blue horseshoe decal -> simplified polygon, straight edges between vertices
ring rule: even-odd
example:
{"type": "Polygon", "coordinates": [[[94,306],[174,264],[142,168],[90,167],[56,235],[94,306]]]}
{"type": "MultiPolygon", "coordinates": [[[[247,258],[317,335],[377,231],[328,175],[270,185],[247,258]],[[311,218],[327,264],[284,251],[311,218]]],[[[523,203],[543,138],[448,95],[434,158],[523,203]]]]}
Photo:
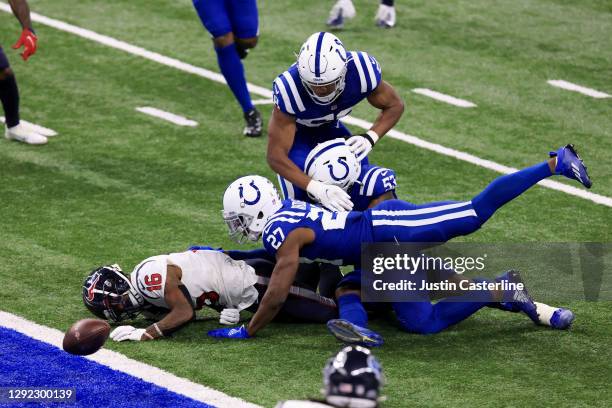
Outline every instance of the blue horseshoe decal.
{"type": "Polygon", "coordinates": [[[336,181],[341,181],[347,177],[349,173],[349,167],[347,163],[346,164],[346,159],[342,157],[341,157],[337,160],[339,164],[341,164],[345,169],[345,174],[339,177],[336,176],[333,171],[333,166],[332,164],[328,164],[328,169],[331,177],[336,181]]]}
{"type": "Polygon", "coordinates": [[[257,203],[260,199],[261,197],[261,193],[257,186],[256,185],[254,180],[253,179],[249,185],[256,191],[257,195],[255,199],[251,201],[248,200],[244,198],[243,190],[244,190],[243,186],[241,184],[239,187],[239,195],[240,199],[242,199],[246,205],[253,205],[257,203]]]}

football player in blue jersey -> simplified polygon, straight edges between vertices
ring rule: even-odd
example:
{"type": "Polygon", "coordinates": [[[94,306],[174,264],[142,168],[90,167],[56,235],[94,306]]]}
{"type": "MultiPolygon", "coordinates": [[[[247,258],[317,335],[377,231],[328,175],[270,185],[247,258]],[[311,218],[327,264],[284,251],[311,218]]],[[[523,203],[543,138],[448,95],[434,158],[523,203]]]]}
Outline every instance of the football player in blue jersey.
{"type": "Polygon", "coordinates": [[[257,5],[256,0],[193,0],[193,4],[203,25],[213,38],[213,42],[217,57],[219,67],[227,83],[243,110],[246,123],[243,134],[248,137],[256,137],[261,136],[263,124],[261,114],[253,105],[247,86],[244,69],[241,59],[246,58],[248,51],[256,46],[259,34],[257,5]]]}
{"type": "Polygon", "coordinates": [[[397,123],[403,113],[404,105],[396,91],[382,78],[381,67],[375,58],[364,52],[346,51],[341,41],[331,33],[319,32],[310,36],[302,46],[296,63],[275,79],[273,86],[275,104],[268,129],[269,138],[267,156],[269,165],[279,176],[279,181],[285,198],[309,200],[307,193],[317,202],[332,210],[349,210],[353,208],[349,195],[339,187],[314,180],[305,173],[305,161],[312,149],[320,143],[337,138],[346,138],[350,149],[364,165],[368,164],[367,156],[377,141],[397,123]],[[363,134],[354,135],[339,121],[364,99],[381,111],[370,130],[363,134]]]}
{"type": "MultiPolygon", "coordinates": [[[[223,197],[223,216],[233,237],[255,241],[262,239],[266,250],[276,257],[276,264],[266,293],[257,312],[247,327],[224,329],[208,332],[214,337],[248,338],[255,334],[270,322],[282,306],[301,260],[315,262],[325,262],[340,265],[360,265],[361,243],[376,242],[418,242],[443,243],[455,237],[474,233],[500,208],[542,180],[555,175],[561,175],[578,181],[589,189],[592,184],[585,165],[571,144],[550,153],[548,160],[517,172],[499,177],[468,202],[445,201],[418,205],[400,200],[388,200],[363,212],[333,212],[301,201],[291,200],[281,201],[271,181],[259,176],[248,176],[240,178],[228,186],[223,197]]],[[[422,307],[420,324],[427,324],[429,319],[440,319],[440,314],[450,313],[446,325],[454,324],[493,302],[512,301],[534,320],[538,317],[533,302],[526,292],[491,291],[485,301],[455,303],[463,306],[463,310],[436,308],[430,302],[413,302],[422,307]]]]}

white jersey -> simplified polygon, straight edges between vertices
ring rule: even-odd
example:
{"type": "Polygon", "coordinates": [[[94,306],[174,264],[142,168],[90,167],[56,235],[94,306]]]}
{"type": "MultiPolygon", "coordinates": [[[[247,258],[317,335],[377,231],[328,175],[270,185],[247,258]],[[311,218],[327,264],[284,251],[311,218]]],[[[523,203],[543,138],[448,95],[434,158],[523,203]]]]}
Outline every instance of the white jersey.
{"type": "Polygon", "coordinates": [[[278,403],[275,408],[329,408],[334,406],[326,404],[322,402],[303,400],[289,400],[283,401],[278,403]]]}
{"type": "Polygon", "coordinates": [[[253,268],[242,261],[235,261],[220,251],[210,250],[190,250],[185,252],[154,256],[146,259],[136,266],[130,276],[131,282],[134,287],[144,298],[147,302],[159,307],[170,309],[164,298],[164,294],[168,265],[174,265],[180,268],[182,272],[181,282],[186,288],[196,309],[200,309],[204,306],[220,306],[224,308],[236,308],[242,310],[253,304],[258,299],[258,293],[254,286],[257,281],[257,277],[253,268]]]}

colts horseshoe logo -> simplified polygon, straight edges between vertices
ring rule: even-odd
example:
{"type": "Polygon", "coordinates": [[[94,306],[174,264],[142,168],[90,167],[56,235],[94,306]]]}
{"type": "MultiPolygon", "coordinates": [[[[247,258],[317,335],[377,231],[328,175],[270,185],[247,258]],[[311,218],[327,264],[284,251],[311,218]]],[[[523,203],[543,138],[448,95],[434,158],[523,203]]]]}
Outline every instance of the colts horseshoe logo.
{"type": "Polygon", "coordinates": [[[244,189],[243,185],[239,186],[239,196],[242,201],[247,205],[253,205],[257,203],[260,199],[261,197],[261,193],[257,186],[256,185],[254,180],[248,185],[250,186],[256,191],[256,195],[255,199],[250,201],[245,198],[244,195],[244,189]]]}
{"type": "Polygon", "coordinates": [[[342,157],[341,157],[336,161],[343,166],[345,170],[345,174],[339,177],[335,175],[333,170],[333,166],[332,164],[328,164],[328,169],[331,177],[336,181],[341,181],[347,177],[349,173],[349,167],[347,163],[346,164],[346,159],[342,157]]]}

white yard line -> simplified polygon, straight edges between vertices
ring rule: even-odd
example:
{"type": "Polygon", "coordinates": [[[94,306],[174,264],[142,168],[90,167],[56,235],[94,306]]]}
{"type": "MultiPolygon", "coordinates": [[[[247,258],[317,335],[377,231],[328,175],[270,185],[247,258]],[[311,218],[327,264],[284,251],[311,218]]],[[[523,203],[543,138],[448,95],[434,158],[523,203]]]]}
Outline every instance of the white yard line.
{"type": "MultiPolygon", "coordinates": [[[[58,133],[57,132],[53,130],[21,119],[20,123],[26,126],[26,127],[39,134],[48,137],[52,137],[57,135],[58,133]]],[[[0,122],[5,123],[5,118],[4,116],[0,116],[0,122]]]]}
{"type": "Polygon", "coordinates": [[[273,99],[260,99],[256,100],[253,100],[252,103],[254,105],[261,105],[272,104],[274,103],[273,99]]]}
{"type": "Polygon", "coordinates": [[[159,118],[177,125],[181,126],[196,127],[198,124],[198,122],[188,119],[182,116],[178,115],[152,107],[137,107],[136,110],[144,114],[159,118]]]}
{"type": "MultiPolygon", "coordinates": [[[[179,394],[186,396],[195,400],[221,408],[262,408],[259,406],[227,395],[221,392],[176,376],[168,372],[129,358],[122,354],[104,348],[99,351],[85,358],[119,371],[123,372],[179,394]]],[[[61,331],[32,322],[21,317],[7,312],[0,311],[0,326],[10,328],[39,341],[44,342],[61,349],[64,335],[61,331]]]]}
{"type": "Polygon", "coordinates": [[[425,88],[416,88],[411,91],[434,99],[440,101],[459,107],[466,108],[476,107],[477,105],[469,101],[455,97],[425,88]]]}
{"type": "Polygon", "coordinates": [[[591,88],[585,87],[563,80],[548,80],[547,83],[555,87],[567,90],[576,92],[599,99],[608,98],[612,97],[612,95],[607,94],[603,92],[598,91],[591,88]]]}
{"type": "MultiPolygon", "coordinates": [[[[31,13],[32,20],[38,23],[52,27],[129,53],[133,55],[137,55],[155,62],[171,67],[221,83],[227,83],[221,74],[180,61],[113,38],[54,19],[49,18],[36,13],[31,13]]],[[[517,170],[461,151],[460,151],[427,141],[417,137],[394,130],[390,130],[388,136],[437,153],[452,157],[489,169],[502,173],[510,173],[517,170]]],[[[600,204],[612,207],[612,198],[593,193],[557,182],[547,180],[539,184],[549,188],[559,191],[600,204]]],[[[272,98],[272,90],[251,84],[247,84],[250,92],[268,99],[272,98]]],[[[342,118],[343,122],[368,129],[372,126],[371,122],[349,116],[342,118]]],[[[10,7],[5,3],[0,2],[0,10],[11,13],[10,7]]]]}

